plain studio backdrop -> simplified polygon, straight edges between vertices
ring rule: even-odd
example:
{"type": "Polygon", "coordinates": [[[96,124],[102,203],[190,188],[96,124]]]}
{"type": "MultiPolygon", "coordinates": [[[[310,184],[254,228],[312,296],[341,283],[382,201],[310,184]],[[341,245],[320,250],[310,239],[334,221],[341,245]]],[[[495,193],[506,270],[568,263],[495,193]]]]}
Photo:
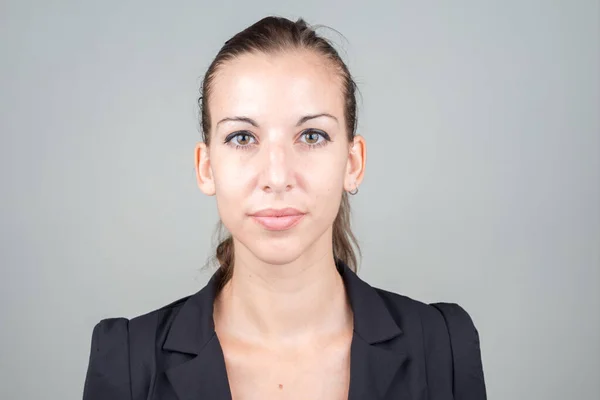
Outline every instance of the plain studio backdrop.
{"type": "Polygon", "coordinates": [[[212,1],[161,2],[155,1],[16,1],[2,1],[0,8],[0,133],[1,218],[0,399],[81,399],[93,325],[105,317],[135,317],[199,290],[209,278],[211,270],[200,270],[214,250],[213,230],[218,217],[214,198],[204,197],[195,184],[193,147],[200,138],[196,103],[201,78],[215,54],[230,36],[270,13],[336,28],[344,37],[324,28],[319,31],[336,42],[360,87],[359,131],[368,141],[366,181],[352,200],[353,225],[364,252],[359,275],[370,284],[427,302],[458,302],[472,315],[480,334],[489,399],[597,399],[600,392],[600,81],[600,7],[598,1],[444,1],[348,2],[212,1]]]}

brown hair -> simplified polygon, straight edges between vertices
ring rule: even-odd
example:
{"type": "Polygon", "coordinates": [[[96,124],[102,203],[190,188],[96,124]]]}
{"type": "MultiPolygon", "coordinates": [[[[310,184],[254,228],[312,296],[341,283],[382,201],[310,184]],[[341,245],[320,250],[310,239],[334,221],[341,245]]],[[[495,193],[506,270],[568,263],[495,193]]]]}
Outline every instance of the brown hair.
{"type": "MultiPolygon", "coordinates": [[[[326,39],[317,35],[315,31],[301,18],[294,22],[285,18],[270,16],[260,20],[232,37],[222,47],[206,72],[201,89],[201,95],[198,101],[200,111],[202,138],[207,147],[210,143],[210,130],[211,124],[208,104],[215,76],[219,68],[228,61],[245,53],[259,53],[272,54],[292,50],[310,50],[326,57],[336,69],[341,79],[345,104],[344,108],[347,136],[350,144],[356,133],[357,120],[356,85],[346,65],[330,42],[326,39]]],[[[347,193],[344,191],[339,210],[333,225],[333,250],[334,258],[343,262],[354,271],[359,267],[355,248],[360,256],[360,248],[350,226],[350,206],[347,193]]],[[[218,244],[215,255],[219,265],[221,277],[220,286],[224,285],[232,276],[234,255],[234,243],[231,235],[227,234],[225,238],[218,244]]],[[[223,232],[223,223],[219,220],[218,231],[223,232]]]]}

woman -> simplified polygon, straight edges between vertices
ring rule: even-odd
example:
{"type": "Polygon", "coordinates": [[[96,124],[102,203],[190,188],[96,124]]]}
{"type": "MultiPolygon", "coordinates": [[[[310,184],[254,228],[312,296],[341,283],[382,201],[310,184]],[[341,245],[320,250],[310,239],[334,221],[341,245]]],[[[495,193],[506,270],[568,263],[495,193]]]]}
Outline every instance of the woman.
{"type": "Polygon", "coordinates": [[[373,287],[358,278],[354,236],[350,230],[348,194],[356,194],[364,175],[366,156],[365,140],[356,134],[355,85],[346,66],[331,45],[300,20],[266,17],[227,41],[205,74],[200,103],[203,140],[194,150],[198,185],[205,194],[216,197],[220,218],[230,234],[216,249],[220,267],[200,292],[133,319],[113,318],[100,321],[95,327],[84,392],[84,400],[169,399],[484,399],[485,393],[477,332],[465,310],[454,304],[429,305],[373,287]]]}

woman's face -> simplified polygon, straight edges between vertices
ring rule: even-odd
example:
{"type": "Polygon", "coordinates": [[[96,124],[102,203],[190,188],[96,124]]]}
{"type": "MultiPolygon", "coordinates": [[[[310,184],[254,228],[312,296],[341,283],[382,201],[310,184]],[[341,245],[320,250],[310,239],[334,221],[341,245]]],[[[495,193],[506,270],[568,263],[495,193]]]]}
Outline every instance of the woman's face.
{"type": "Polygon", "coordinates": [[[266,263],[279,265],[292,262],[304,254],[315,253],[310,257],[321,257],[331,251],[332,226],[339,209],[343,190],[353,190],[362,180],[365,158],[364,140],[359,136],[349,143],[344,116],[344,102],[341,79],[332,66],[324,57],[309,51],[291,51],[280,55],[245,54],[219,67],[213,83],[208,105],[211,117],[210,126],[210,147],[200,142],[196,149],[196,163],[199,186],[204,193],[216,196],[220,217],[234,239],[236,253],[248,253],[266,263]]]}

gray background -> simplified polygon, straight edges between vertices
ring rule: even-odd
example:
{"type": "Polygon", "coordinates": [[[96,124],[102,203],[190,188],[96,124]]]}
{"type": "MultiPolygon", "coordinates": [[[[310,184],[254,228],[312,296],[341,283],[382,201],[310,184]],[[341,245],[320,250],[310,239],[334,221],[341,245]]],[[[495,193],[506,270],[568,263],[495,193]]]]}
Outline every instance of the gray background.
{"type": "Polygon", "coordinates": [[[222,44],[237,31],[271,13],[334,27],[346,37],[322,30],[341,47],[362,92],[359,130],[368,140],[367,178],[353,201],[355,230],[365,252],[359,275],[373,285],[426,301],[457,301],[471,314],[480,332],[489,397],[495,399],[597,399],[600,388],[600,160],[599,5],[597,1],[413,1],[361,3],[304,1],[284,6],[278,1],[165,2],[2,1],[0,13],[1,210],[0,399],[81,399],[93,325],[104,317],[140,315],[196,291],[206,283],[210,271],[199,271],[213,250],[212,233],[217,217],[214,199],[205,197],[195,186],[192,149],[199,139],[196,102],[201,76],[222,44]]]}

